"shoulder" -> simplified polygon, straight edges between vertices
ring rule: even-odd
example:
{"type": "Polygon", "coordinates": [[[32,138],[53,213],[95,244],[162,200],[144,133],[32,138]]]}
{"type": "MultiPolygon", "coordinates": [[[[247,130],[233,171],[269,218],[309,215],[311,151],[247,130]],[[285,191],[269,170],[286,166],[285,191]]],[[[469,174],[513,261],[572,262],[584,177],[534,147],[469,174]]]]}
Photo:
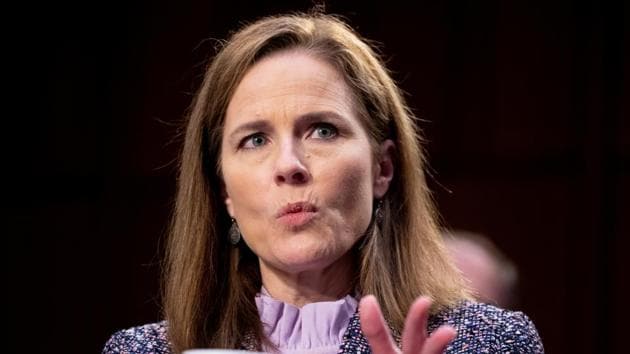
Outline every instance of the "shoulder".
{"type": "Polygon", "coordinates": [[[165,321],[148,324],[119,331],[113,334],[106,343],[104,348],[101,354],[112,354],[117,353],[126,354],[130,353],[139,354],[167,354],[171,353],[169,343],[167,337],[167,326],[165,321]]]}
{"type": "Polygon", "coordinates": [[[465,301],[459,305],[441,312],[431,317],[429,324],[430,332],[442,324],[448,324],[454,327],[458,333],[457,337],[449,346],[447,353],[479,352],[544,353],[543,347],[540,338],[533,322],[522,312],[505,310],[486,304],[465,301]]]}

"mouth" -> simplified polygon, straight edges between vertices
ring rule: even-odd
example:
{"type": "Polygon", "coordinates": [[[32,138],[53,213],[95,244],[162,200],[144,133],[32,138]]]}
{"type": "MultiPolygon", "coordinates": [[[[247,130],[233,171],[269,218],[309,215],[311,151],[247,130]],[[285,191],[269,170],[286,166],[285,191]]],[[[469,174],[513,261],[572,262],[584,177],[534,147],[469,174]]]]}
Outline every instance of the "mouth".
{"type": "Polygon", "coordinates": [[[303,226],[307,224],[314,219],[317,214],[318,210],[316,206],[310,203],[306,202],[297,202],[288,204],[279,210],[276,216],[279,222],[285,225],[293,228],[303,226]]]}

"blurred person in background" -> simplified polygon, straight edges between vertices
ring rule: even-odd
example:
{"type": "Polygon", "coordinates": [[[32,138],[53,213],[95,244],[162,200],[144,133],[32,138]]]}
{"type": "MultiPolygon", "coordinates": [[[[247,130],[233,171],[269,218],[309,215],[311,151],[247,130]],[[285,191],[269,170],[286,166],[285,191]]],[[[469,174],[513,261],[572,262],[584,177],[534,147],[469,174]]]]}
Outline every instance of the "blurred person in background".
{"type": "Polygon", "coordinates": [[[518,272],[515,265],[498,247],[494,242],[484,235],[464,230],[447,230],[443,232],[445,244],[455,263],[468,283],[471,291],[478,301],[491,304],[505,308],[515,308],[518,304],[518,272]]]}

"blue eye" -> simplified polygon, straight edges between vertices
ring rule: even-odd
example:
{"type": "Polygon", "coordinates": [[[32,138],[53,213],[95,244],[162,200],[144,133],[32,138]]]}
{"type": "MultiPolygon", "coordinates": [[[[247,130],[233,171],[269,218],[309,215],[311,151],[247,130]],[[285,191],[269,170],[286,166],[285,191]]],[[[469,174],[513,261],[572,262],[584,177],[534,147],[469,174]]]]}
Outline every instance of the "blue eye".
{"type": "Polygon", "coordinates": [[[260,147],[266,144],[267,142],[267,138],[261,133],[256,133],[245,138],[242,144],[242,147],[246,149],[252,149],[260,147]]]}
{"type": "Polygon", "coordinates": [[[338,132],[337,128],[330,124],[326,123],[321,123],[317,125],[316,126],[313,132],[313,136],[314,138],[323,139],[330,139],[335,137],[338,133],[338,132]]]}

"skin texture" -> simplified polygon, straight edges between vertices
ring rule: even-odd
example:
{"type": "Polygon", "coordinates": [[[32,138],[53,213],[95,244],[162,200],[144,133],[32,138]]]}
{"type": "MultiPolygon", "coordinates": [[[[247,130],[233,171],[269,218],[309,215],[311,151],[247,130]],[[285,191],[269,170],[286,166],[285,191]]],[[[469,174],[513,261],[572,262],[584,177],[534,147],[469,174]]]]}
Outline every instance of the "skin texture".
{"type": "MultiPolygon", "coordinates": [[[[222,144],[221,164],[224,187],[225,204],[229,213],[237,222],[244,240],[259,259],[263,284],[272,297],[299,307],[311,302],[336,300],[351,292],[353,259],[350,250],[368,228],[372,216],[373,200],[384,197],[395,171],[391,158],[396,148],[390,139],[380,143],[375,159],[367,134],[356,112],[350,90],[340,74],[328,63],[304,51],[284,51],[264,58],[249,70],[237,87],[227,109],[222,144]],[[280,217],[287,210],[295,212],[280,217]],[[295,203],[303,207],[296,210],[295,203]]],[[[387,348],[389,335],[381,333],[385,325],[376,302],[368,298],[361,321],[366,323],[368,339],[379,351],[387,348]]],[[[418,325],[426,328],[426,315],[423,321],[418,325]]]]}

